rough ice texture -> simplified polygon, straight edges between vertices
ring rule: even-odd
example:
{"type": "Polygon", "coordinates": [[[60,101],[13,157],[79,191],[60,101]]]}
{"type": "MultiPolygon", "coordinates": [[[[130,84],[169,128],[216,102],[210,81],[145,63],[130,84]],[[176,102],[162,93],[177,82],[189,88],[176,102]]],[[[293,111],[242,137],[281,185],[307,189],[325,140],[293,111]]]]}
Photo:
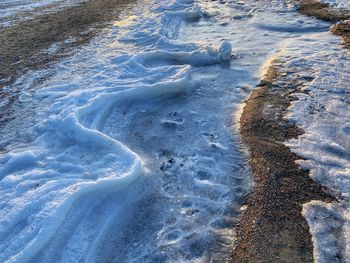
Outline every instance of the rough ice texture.
{"type": "MultiPolygon", "coordinates": [[[[14,144],[3,141],[8,151],[0,156],[0,262],[60,262],[86,260],[90,262],[121,260],[121,254],[126,262],[141,262],[156,260],[165,257],[187,260],[204,257],[205,247],[215,240],[209,231],[225,229],[225,222],[220,219],[234,199],[242,197],[245,168],[239,147],[226,155],[227,147],[233,145],[231,133],[226,127],[227,119],[219,120],[220,114],[210,117],[217,126],[203,122],[198,137],[198,148],[188,147],[181,152],[181,147],[171,148],[191,135],[191,120],[205,105],[196,102],[191,110],[182,102],[176,104],[176,98],[184,95],[192,88],[198,87],[199,82],[192,83],[190,76],[193,67],[213,66],[228,62],[231,58],[231,44],[226,41],[219,42],[213,48],[201,47],[195,44],[176,42],[181,24],[186,21],[191,22],[202,15],[199,6],[190,1],[150,1],[134,11],[133,16],[117,22],[111,29],[110,35],[100,42],[96,41],[76,56],[58,65],[54,70],[57,74],[41,85],[39,90],[24,90],[19,100],[24,104],[38,105],[34,110],[33,119],[26,126],[26,143],[14,144]],[[149,152],[134,135],[139,133],[145,140],[149,135],[149,152]],[[134,123],[135,108],[138,113],[147,112],[145,116],[134,123]],[[159,122],[160,127],[146,127],[144,123],[159,122]],[[232,164],[236,158],[238,163],[234,165],[237,179],[233,179],[232,164]],[[140,224],[150,226],[142,229],[143,237],[138,237],[140,224]],[[200,161],[203,166],[212,163],[212,168],[198,169],[200,161]],[[159,105],[163,105],[164,112],[153,113],[159,105]],[[161,132],[157,143],[153,142],[156,132],[161,132]],[[165,137],[173,131],[174,141],[165,137]],[[126,249],[139,242],[139,244],[125,254],[126,249]],[[189,129],[182,127],[187,117],[189,129]],[[234,185],[231,180],[236,180],[236,185],[233,189],[228,185],[234,185]],[[192,224],[192,220],[198,220],[198,225],[192,224]],[[143,179],[136,180],[143,173],[143,179]],[[157,220],[152,217],[159,213],[157,220]]],[[[212,100],[212,93],[209,97],[217,110],[222,106],[220,101],[212,100]]],[[[48,2],[35,2],[24,6],[31,8],[48,2]]],[[[37,73],[31,73],[26,78],[35,78],[37,73]]],[[[18,12],[8,7],[4,12],[18,12]]],[[[14,85],[30,82],[25,79],[14,85]]],[[[213,94],[218,92],[207,87],[213,94]]]]}
{"type": "Polygon", "coordinates": [[[342,9],[349,10],[350,10],[350,0],[321,0],[321,2],[328,3],[335,7],[342,9]]]}
{"type": "Polygon", "coordinates": [[[62,9],[68,7],[75,6],[87,1],[88,0],[26,0],[19,0],[15,1],[11,0],[0,0],[0,26],[11,26],[14,20],[22,20],[29,19],[35,16],[45,13],[50,13],[57,12],[57,10],[62,9]]]}
{"type": "Polygon", "coordinates": [[[303,135],[289,143],[290,147],[305,160],[300,160],[301,166],[310,170],[310,174],[316,180],[333,191],[339,199],[339,203],[330,204],[314,201],[304,205],[303,213],[309,224],[313,236],[315,260],[322,263],[331,262],[349,262],[350,236],[349,230],[350,216],[350,130],[350,86],[350,63],[348,52],[342,49],[337,38],[332,39],[328,34],[317,35],[317,43],[313,39],[309,44],[302,47],[304,51],[301,56],[299,52],[294,50],[289,50],[288,54],[292,57],[299,57],[286,62],[287,68],[294,69],[302,73],[298,78],[305,81],[305,85],[301,87],[301,92],[294,95],[297,99],[292,104],[288,118],[299,126],[305,131],[303,135]]]}
{"type": "Polygon", "coordinates": [[[243,4],[235,1],[148,0],[130,10],[132,15],[115,22],[103,37],[98,38],[84,48],[75,56],[49,69],[51,78],[42,84],[31,85],[42,78],[42,72],[31,72],[19,79],[15,86],[22,91],[18,104],[15,121],[8,123],[1,144],[8,151],[0,155],[0,223],[0,261],[65,262],[69,261],[104,262],[202,262],[223,260],[223,249],[229,260],[234,237],[232,230],[239,217],[241,200],[247,188],[249,175],[239,140],[232,126],[232,112],[238,109],[250,86],[255,86],[259,78],[259,68],[280,41],[294,37],[295,33],[324,29],[324,24],[287,12],[281,1],[247,1],[243,4]],[[237,55],[235,60],[230,59],[232,53],[237,55]],[[286,26],[279,26],[282,20],[286,26]]]}

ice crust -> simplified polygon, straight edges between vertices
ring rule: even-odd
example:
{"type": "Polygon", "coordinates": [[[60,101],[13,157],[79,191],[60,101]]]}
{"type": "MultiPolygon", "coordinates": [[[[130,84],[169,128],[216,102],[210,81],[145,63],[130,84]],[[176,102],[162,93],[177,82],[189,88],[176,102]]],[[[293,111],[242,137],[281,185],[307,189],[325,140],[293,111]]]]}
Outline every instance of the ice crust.
{"type": "Polygon", "coordinates": [[[342,41],[334,36],[334,40],[325,33],[309,40],[308,45],[299,46],[300,50],[304,50],[301,57],[299,51],[288,49],[287,54],[291,57],[298,57],[289,61],[285,64],[292,72],[295,68],[304,84],[301,88],[301,92],[294,96],[298,99],[293,101],[289,111],[288,118],[302,128],[306,132],[297,139],[294,139],[287,144],[304,159],[299,161],[302,167],[310,170],[311,177],[331,190],[334,195],[339,199],[339,203],[330,204],[314,201],[304,205],[303,213],[309,224],[311,233],[313,237],[315,261],[320,263],[333,262],[350,262],[350,237],[349,233],[350,213],[349,203],[350,199],[350,134],[349,130],[350,116],[349,106],[350,82],[350,63],[348,51],[344,50],[338,43],[342,41]]]}
{"type": "Polygon", "coordinates": [[[320,2],[328,3],[337,8],[348,10],[350,10],[350,1],[348,0],[323,0],[320,2]]]}
{"type": "Polygon", "coordinates": [[[232,115],[236,111],[249,93],[249,88],[259,82],[261,65],[282,43],[299,33],[310,34],[326,30],[325,23],[298,16],[280,1],[248,1],[244,3],[233,1],[148,0],[135,7],[101,36],[80,50],[77,55],[60,63],[46,72],[30,72],[7,90],[18,90],[20,99],[15,110],[16,118],[5,126],[6,133],[0,144],[5,146],[5,152],[1,154],[0,187],[0,262],[213,262],[231,258],[231,248],[235,239],[232,229],[238,220],[243,196],[249,186],[249,171],[232,115]],[[33,84],[45,74],[51,76],[43,84],[33,84]],[[283,20],[285,27],[275,26],[283,20]]]}
{"type": "Polygon", "coordinates": [[[64,0],[66,1],[60,0],[15,0],[17,1],[9,0],[0,0],[0,26],[11,26],[15,20],[21,20],[30,19],[31,17],[45,13],[50,13],[57,12],[58,9],[60,9],[71,6],[75,6],[87,1],[88,0],[64,0]]]}
{"type": "MultiPolygon", "coordinates": [[[[52,81],[33,94],[33,98],[45,106],[35,119],[35,126],[29,130],[32,141],[1,156],[0,189],[2,197],[0,203],[0,262],[28,262],[39,256],[39,261],[47,262],[45,258],[52,257],[49,261],[53,261],[53,255],[40,253],[45,246],[54,240],[54,235],[61,235],[73,208],[77,209],[77,214],[82,212],[76,204],[85,204],[86,200],[96,195],[107,196],[111,193],[119,194],[142,174],[142,159],[124,144],[101,131],[108,116],[113,108],[120,107],[137,99],[150,100],[164,96],[173,96],[187,92],[189,84],[189,74],[191,66],[201,66],[218,64],[231,59],[231,45],[224,41],[218,48],[202,49],[192,44],[184,45],[172,43],[168,40],[174,38],[167,29],[170,24],[174,26],[172,34],[175,34],[183,20],[191,19],[200,14],[199,6],[193,7],[193,1],[177,1],[173,3],[162,2],[156,4],[157,8],[165,7],[163,11],[156,11],[155,16],[146,20],[152,30],[161,30],[153,36],[158,38],[160,49],[146,50],[137,54],[123,55],[114,58],[116,71],[104,72],[113,75],[118,84],[101,86],[84,89],[77,82],[63,83],[52,81]],[[162,30],[168,33],[163,35],[162,30]]],[[[148,46],[145,40],[151,35],[135,32],[133,37],[120,41],[133,42],[138,46],[148,46]]],[[[87,252],[92,243],[85,239],[81,239],[65,252],[66,260],[71,254],[77,261],[84,253],[71,253],[76,244],[88,242],[89,246],[82,250],[87,252]]],[[[102,64],[96,63],[95,67],[101,75],[104,71],[102,64]]],[[[103,233],[104,224],[109,224],[107,219],[100,229],[103,233]]],[[[130,30],[137,30],[133,24],[130,30]]],[[[28,101],[24,95],[23,102],[28,101]]],[[[88,238],[81,234],[80,238],[88,238]]]]}

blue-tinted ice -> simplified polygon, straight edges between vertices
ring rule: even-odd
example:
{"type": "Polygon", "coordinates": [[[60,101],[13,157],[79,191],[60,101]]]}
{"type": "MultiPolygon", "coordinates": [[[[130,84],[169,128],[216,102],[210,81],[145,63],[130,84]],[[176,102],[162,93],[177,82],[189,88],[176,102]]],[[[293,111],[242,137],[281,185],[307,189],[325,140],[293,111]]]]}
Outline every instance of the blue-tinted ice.
{"type": "Polygon", "coordinates": [[[21,78],[14,86],[22,92],[19,99],[16,120],[7,124],[6,128],[8,132],[1,142],[8,150],[0,156],[0,262],[207,262],[229,258],[235,239],[233,229],[239,218],[243,196],[250,187],[250,175],[245,152],[240,141],[237,124],[242,103],[262,75],[265,60],[276,54],[288,56],[285,46],[297,43],[292,41],[297,35],[327,31],[327,24],[295,15],[291,8],[278,1],[238,1],[146,0],[136,6],[119,21],[74,56],[48,70],[53,76],[42,84],[34,86],[27,85],[46,72],[31,72],[21,78]]]}

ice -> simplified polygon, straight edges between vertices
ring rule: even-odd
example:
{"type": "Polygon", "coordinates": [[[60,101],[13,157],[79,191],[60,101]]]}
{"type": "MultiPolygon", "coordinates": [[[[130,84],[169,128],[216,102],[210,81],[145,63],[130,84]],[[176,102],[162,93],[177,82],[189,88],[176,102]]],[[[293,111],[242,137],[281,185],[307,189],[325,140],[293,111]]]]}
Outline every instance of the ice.
{"type": "Polygon", "coordinates": [[[45,245],[59,227],[65,215],[75,201],[90,193],[100,191],[107,192],[122,188],[134,181],[141,171],[139,158],[124,146],[118,142],[96,131],[82,127],[74,116],[68,116],[61,121],[54,121],[47,123],[46,132],[38,138],[34,148],[20,153],[12,153],[0,173],[5,176],[0,185],[4,196],[1,201],[1,226],[0,230],[2,243],[1,250],[1,261],[19,262],[29,259],[45,245]],[[18,238],[13,242],[13,234],[17,234],[18,238]],[[63,145],[56,145],[58,140],[63,145]]]}
{"type": "MultiPolygon", "coordinates": [[[[118,23],[114,29],[129,35],[127,41],[141,47],[140,53],[119,53],[107,56],[87,57],[90,61],[80,61],[80,55],[57,66],[58,75],[42,85],[38,91],[24,89],[21,98],[21,104],[43,105],[35,110],[33,121],[34,126],[28,128],[27,134],[29,141],[18,146],[11,144],[7,154],[1,156],[0,187],[2,195],[0,221],[0,262],[21,262],[28,261],[53,262],[57,260],[66,261],[72,258],[79,260],[83,258],[93,262],[100,256],[100,240],[108,240],[110,229],[116,227],[116,223],[123,224],[127,232],[125,219],[133,215],[127,212],[127,204],[136,206],[140,196],[146,199],[154,185],[144,194],[141,186],[147,184],[147,180],[135,181],[142,173],[147,173],[147,161],[133,151],[117,137],[105,130],[106,123],[113,111],[140,102],[144,103],[164,97],[171,97],[186,94],[191,85],[190,76],[192,66],[205,66],[228,62],[231,58],[231,47],[228,41],[210,49],[195,45],[172,42],[181,24],[201,14],[199,6],[193,6],[191,1],[173,3],[162,2],[164,12],[159,11],[161,5],[152,3],[157,9],[153,16],[143,18],[149,29],[159,30],[159,33],[140,30],[136,15],[133,23],[118,23]],[[148,45],[150,35],[159,40],[158,47],[152,49],[148,45]],[[78,73],[83,68],[88,76],[87,82],[78,73]],[[174,27],[170,30],[164,30],[170,22],[174,27]],[[78,70],[72,72],[71,65],[78,70]],[[54,247],[61,249],[54,251],[54,247]]],[[[220,184],[196,183],[198,191],[212,192],[216,200],[221,199],[221,195],[229,191],[220,184]]],[[[176,230],[166,239],[173,244],[188,238],[188,233],[182,234],[176,230]]],[[[185,214],[199,213],[196,209],[188,208],[185,214]]],[[[195,238],[204,239],[208,234],[204,233],[195,238]]],[[[167,120],[161,125],[174,125],[167,120]]],[[[120,40],[125,42],[125,37],[121,36],[120,40]]],[[[164,206],[170,201],[164,200],[164,206]]],[[[104,258],[113,255],[107,253],[104,258]]]]}
{"type": "Polygon", "coordinates": [[[18,19],[19,15],[21,20],[28,19],[36,15],[44,13],[55,12],[59,9],[65,8],[66,7],[78,5],[87,1],[85,0],[70,0],[66,1],[60,0],[16,0],[17,1],[9,0],[0,0],[0,26],[9,26],[13,24],[14,18],[18,19]]]}
{"type": "MultiPolygon", "coordinates": [[[[0,174],[0,262],[8,262],[203,262],[230,258],[232,246],[235,240],[233,228],[238,222],[243,197],[250,185],[250,174],[234,115],[249,94],[247,88],[258,84],[262,63],[272,54],[274,49],[280,48],[298,33],[309,34],[322,32],[327,24],[296,15],[279,1],[247,1],[243,4],[232,1],[198,1],[148,0],[133,7],[99,36],[73,56],[46,70],[29,72],[7,89],[19,91],[21,99],[13,105],[14,119],[4,125],[0,144],[5,146],[0,158],[1,167],[0,174]],[[263,27],[282,22],[287,26],[281,28],[263,27]],[[245,19],[233,20],[233,15],[243,15],[245,19]],[[49,76],[43,83],[35,82],[43,76],[49,76]]],[[[342,147],[334,147],[333,152],[337,155],[344,153],[342,147]]]]}
{"type": "Polygon", "coordinates": [[[348,10],[350,10],[350,1],[348,0],[323,0],[320,2],[328,3],[337,8],[348,10]]]}
{"type": "MultiPolygon", "coordinates": [[[[350,250],[348,245],[350,241],[349,231],[350,171],[350,144],[348,126],[350,120],[349,79],[350,60],[347,52],[328,35],[317,35],[317,41],[311,38],[308,45],[299,46],[307,60],[300,56],[287,62],[286,66],[297,72],[297,78],[303,81],[300,92],[294,96],[298,99],[293,101],[289,113],[288,118],[302,128],[305,133],[287,144],[299,155],[304,159],[298,162],[305,168],[310,169],[310,176],[331,190],[334,195],[339,198],[339,203],[330,204],[314,201],[304,205],[303,214],[309,223],[314,243],[315,262],[348,262],[350,250]]],[[[296,49],[288,49],[287,53],[291,58],[300,52],[296,49]]]]}

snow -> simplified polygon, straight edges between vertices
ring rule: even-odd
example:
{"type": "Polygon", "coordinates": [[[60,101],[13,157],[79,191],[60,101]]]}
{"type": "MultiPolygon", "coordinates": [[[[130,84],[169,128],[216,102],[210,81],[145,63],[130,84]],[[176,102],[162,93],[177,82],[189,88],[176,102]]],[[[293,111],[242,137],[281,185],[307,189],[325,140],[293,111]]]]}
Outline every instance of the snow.
{"type": "Polygon", "coordinates": [[[50,13],[57,12],[57,10],[69,7],[78,5],[87,1],[85,0],[39,0],[15,0],[17,1],[9,0],[0,0],[0,26],[11,26],[14,20],[16,20],[21,16],[20,20],[29,19],[35,16],[45,13],[50,13]]]}
{"type": "MultiPolygon", "coordinates": [[[[7,89],[21,91],[20,99],[14,106],[15,119],[6,123],[0,144],[6,147],[0,157],[0,262],[80,262],[204,262],[231,256],[231,248],[235,239],[232,228],[238,221],[243,197],[250,185],[250,173],[233,114],[241,109],[241,104],[260,79],[263,63],[278,49],[284,54],[287,45],[297,51],[304,47],[293,43],[299,33],[311,37],[323,33],[329,41],[328,24],[305,17],[299,17],[279,1],[248,1],[244,3],[233,1],[148,0],[134,7],[102,34],[84,47],[75,55],[46,70],[29,72],[7,89]],[[43,83],[35,81],[49,75],[43,83]]],[[[310,45],[310,38],[298,39],[303,45],[310,45]]]]}
{"type": "Polygon", "coordinates": [[[349,131],[350,115],[350,76],[350,65],[349,52],[345,50],[338,44],[342,41],[335,37],[333,41],[328,35],[317,35],[317,41],[310,39],[310,43],[299,48],[303,50],[302,56],[296,50],[288,50],[287,53],[293,58],[297,53],[299,56],[286,62],[286,66],[297,70],[306,83],[301,88],[301,92],[294,96],[299,99],[294,101],[289,110],[288,118],[302,128],[305,133],[298,138],[287,143],[293,150],[304,159],[299,161],[302,167],[310,170],[311,177],[323,185],[328,187],[339,199],[339,203],[326,204],[319,201],[313,201],[304,205],[303,214],[309,223],[314,243],[315,262],[349,262],[350,246],[349,224],[350,220],[349,206],[350,196],[350,135],[349,131]]]}
{"type": "Polygon", "coordinates": [[[350,10],[350,1],[348,0],[321,0],[321,2],[327,3],[334,7],[346,10],[350,10]]]}

